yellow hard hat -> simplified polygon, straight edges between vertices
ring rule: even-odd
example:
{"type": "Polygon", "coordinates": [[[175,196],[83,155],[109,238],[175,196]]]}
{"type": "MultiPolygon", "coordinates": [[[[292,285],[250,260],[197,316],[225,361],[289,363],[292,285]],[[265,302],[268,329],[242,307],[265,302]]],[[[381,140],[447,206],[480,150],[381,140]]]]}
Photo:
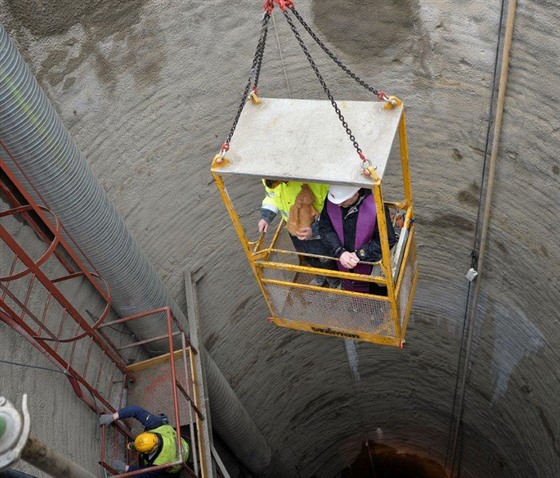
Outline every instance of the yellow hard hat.
{"type": "Polygon", "coordinates": [[[158,438],[154,433],[148,432],[143,432],[136,437],[134,441],[134,447],[136,451],[142,454],[149,454],[155,451],[159,443],[158,438]]]}

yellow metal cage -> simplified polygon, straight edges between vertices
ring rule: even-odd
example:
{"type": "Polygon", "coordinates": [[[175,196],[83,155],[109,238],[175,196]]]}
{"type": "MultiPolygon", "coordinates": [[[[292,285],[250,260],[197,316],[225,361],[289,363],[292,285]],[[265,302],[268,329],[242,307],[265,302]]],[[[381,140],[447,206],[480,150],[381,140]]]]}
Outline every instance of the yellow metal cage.
{"type": "Polygon", "coordinates": [[[340,102],[339,107],[352,128],[371,164],[367,169],[355,159],[356,154],[332,112],[330,102],[324,101],[262,98],[259,104],[247,103],[241,115],[227,156],[215,156],[211,169],[214,179],[271,313],[271,320],[278,326],[349,339],[402,347],[411,310],[418,275],[414,218],[409,169],[405,114],[402,103],[388,110],[383,102],[340,102]],[[251,239],[257,233],[255,215],[250,213],[258,206],[245,204],[243,200],[252,187],[261,187],[261,178],[346,185],[371,189],[375,200],[383,259],[375,263],[371,275],[319,269],[302,264],[305,254],[294,251],[283,220],[270,234],[251,239]],[[309,285],[315,275],[374,282],[387,288],[387,296],[382,296],[309,285]],[[385,202],[383,196],[384,175],[400,178],[398,188],[402,196],[393,202],[385,202]],[[386,233],[386,222],[383,205],[389,207],[398,236],[398,243],[390,251],[386,233]],[[401,175],[395,175],[389,164],[389,158],[399,155],[401,175]],[[398,131],[398,153],[392,145],[398,131]]]}

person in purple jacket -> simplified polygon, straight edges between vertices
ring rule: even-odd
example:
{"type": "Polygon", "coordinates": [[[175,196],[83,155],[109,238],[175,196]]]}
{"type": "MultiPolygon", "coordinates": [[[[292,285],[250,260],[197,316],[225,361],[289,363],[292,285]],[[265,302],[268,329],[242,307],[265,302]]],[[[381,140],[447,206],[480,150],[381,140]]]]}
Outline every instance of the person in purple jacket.
{"type": "MultiPolygon", "coordinates": [[[[371,190],[350,186],[332,185],[329,190],[319,221],[319,230],[321,239],[329,250],[331,255],[339,259],[337,263],[338,269],[345,272],[353,272],[363,274],[371,274],[373,266],[361,262],[375,262],[380,260],[382,256],[379,231],[377,223],[377,215],[376,206],[371,190]]],[[[381,295],[387,295],[387,288],[373,283],[343,279],[342,284],[343,290],[381,295]]],[[[389,209],[385,206],[385,211],[389,248],[393,247],[397,241],[394,229],[391,222],[389,209]]]]}

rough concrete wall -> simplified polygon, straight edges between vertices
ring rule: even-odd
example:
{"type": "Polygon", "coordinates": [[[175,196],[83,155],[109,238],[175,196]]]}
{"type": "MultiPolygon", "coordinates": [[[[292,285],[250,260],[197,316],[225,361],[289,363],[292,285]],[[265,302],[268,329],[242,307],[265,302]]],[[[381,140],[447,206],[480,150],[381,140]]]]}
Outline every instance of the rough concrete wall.
{"type": "MultiPolygon", "coordinates": [[[[0,321],[0,394],[10,400],[15,407],[22,411],[22,394],[28,394],[28,405],[31,421],[31,436],[45,443],[64,456],[90,468],[97,467],[95,455],[91,451],[97,449],[100,436],[93,420],[89,423],[79,426],[74,419],[87,413],[87,406],[77,399],[67,379],[56,366],[30,345],[15,331],[0,321]],[[82,432],[81,446],[77,447],[73,445],[82,432]]],[[[32,258],[38,259],[44,251],[38,240],[33,240],[30,228],[17,222],[15,218],[2,218],[2,226],[14,233],[18,241],[24,241],[28,244],[27,251],[32,258]]],[[[2,241],[0,251],[0,276],[7,276],[10,272],[13,256],[2,241]]],[[[25,277],[10,285],[11,292],[16,292],[20,286],[26,287],[30,284],[25,277]]],[[[16,468],[35,475],[35,469],[23,462],[19,462],[16,468]]],[[[10,208],[0,199],[0,212],[10,208]]],[[[24,269],[20,263],[15,270],[19,272],[24,269]]],[[[40,299],[32,301],[40,304],[40,299]]]]}
{"type": "MultiPolygon", "coordinates": [[[[21,411],[21,400],[24,393],[28,394],[28,405],[31,422],[30,435],[39,440],[61,455],[89,470],[98,470],[100,431],[95,418],[84,403],[76,397],[66,377],[39,352],[22,339],[19,334],[4,324],[0,323],[2,351],[2,360],[8,360],[13,363],[22,363],[43,368],[37,369],[0,363],[1,387],[1,394],[11,401],[17,409],[21,411]]],[[[49,476],[20,460],[13,468],[38,477],[45,477],[49,476]]]]}
{"type": "MultiPolygon", "coordinates": [[[[98,470],[99,450],[101,435],[96,416],[76,395],[68,378],[77,373],[82,375],[87,382],[97,385],[97,390],[117,407],[121,398],[118,374],[109,376],[110,368],[100,350],[87,339],[63,343],[47,342],[71,367],[63,371],[56,362],[40,352],[18,333],[7,325],[4,321],[0,321],[0,394],[12,402],[16,409],[22,411],[22,396],[27,393],[31,427],[30,436],[42,442],[55,452],[89,470],[98,470]],[[107,375],[100,379],[100,366],[107,375]]],[[[49,337],[49,333],[38,327],[38,321],[60,339],[68,339],[81,333],[70,317],[32,274],[27,274],[19,278],[2,282],[1,298],[32,330],[39,331],[38,336],[49,337]],[[21,306],[25,302],[25,314],[21,306]]],[[[89,322],[88,312],[99,318],[107,305],[94,290],[90,283],[80,277],[57,283],[57,287],[65,296],[73,307],[89,322]]],[[[33,260],[38,261],[48,248],[19,214],[2,218],[2,225],[33,260]]],[[[14,262],[14,254],[4,242],[0,240],[0,277],[14,276],[27,268],[20,262],[14,262]]],[[[68,273],[53,255],[42,264],[41,269],[51,279],[66,277],[68,273]]],[[[117,346],[130,342],[130,333],[121,326],[113,326],[107,333],[117,346]]],[[[40,477],[47,476],[21,461],[12,467],[40,477]]],[[[146,356],[137,349],[129,349],[126,359],[137,361],[146,356]]],[[[82,387],[86,399],[103,409],[102,403],[82,387]]],[[[12,208],[0,199],[0,212],[12,208]]],[[[115,315],[109,314],[106,320],[113,320],[115,315]]]]}
{"type": "MultiPolygon", "coordinates": [[[[461,337],[468,291],[464,275],[470,266],[481,188],[501,5],[480,0],[347,2],[332,0],[296,2],[299,11],[344,62],[370,83],[402,98],[408,108],[408,124],[418,230],[420,279],[404,351],[360,343],[355,345],[355,359],[340,340],[273,328],[265,323],[266,308],[209,175],[209,162],[227,135],[247,77],[260,25],[260,2],[182,2],[173,6],[154,1],[111,2],[42,2],[0,0],[1,18],[138,241],[178,302],[184,305],[182,269],[203,263],[205,274],[199,285],[205,344],[281,460],[296,463],[302,477],[334,475],[353,460],[366,434],[372,440],[445,462],[461,337]],[[361,380],[353,383],[351,365],[361,380]]],[[[554,1],[531,2],[519,0],[504,120],[482,288],[464,414],[462,477],[551,477],[559,470],[558,361],[558,305],[559,227],[554,219],[559,198],[558,119],[558,11],[554,1]]],[[[312,72],[278,12],[275,17],[282,48],[281,58],[271,29],[260,85],[262,96],[291,97],[324,98],[312,72]]],[[[366,99],[365,91],[338,73],[336,67],[317,54],[317,62],[337,98],[366,99]]],[[[242,214],[255,216],[261,193],[259,184],[246,185],[242,214]]]]}

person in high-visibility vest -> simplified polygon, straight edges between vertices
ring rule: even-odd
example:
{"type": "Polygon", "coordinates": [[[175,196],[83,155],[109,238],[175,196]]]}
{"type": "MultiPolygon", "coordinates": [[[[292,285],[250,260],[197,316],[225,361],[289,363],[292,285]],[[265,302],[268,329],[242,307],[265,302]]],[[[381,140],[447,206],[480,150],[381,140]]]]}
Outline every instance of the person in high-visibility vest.
{"type": "Polygon", "coordinates": [[[129,448],[139,453],[139,466],[132,464],[127,464],[120,459],[113,462],[113,468],[119,473],[124,473],[146,468],[145,472],[134,476],[145,478],[165,477],[179,472],[188,459],[190,450],[188,444],[184,438],[179,436],[182,448],[182,462],[162,470],[149,471],[150,467],[160,466],[180,461],[177,443],[177,431],[169,424],[166,415],[155,415],[136,405],[132,405],[122,408],[113,414],[100,414],[99,425],[108,425],[119,419],[134,418],[143,426],[145,431],[137,436],[129,448]]]}
{"type": "MultiPolygon", "coordinates": [[[[258,224],[259,233],[266,233],[271,223],[279,213],[282,219],[286,222],[290,238],[296,251],[304,253],[325,256],[330,255],[327,249],[320,239],[318,222],[328,190],[328,185],[315,183],[305,183],[298,181],[283,181],[263,179],[266,195],[261,204],[261,218],[258,224]]],[[[336,270],[336,264],[331,260],[312,257],[304,257],[305,261],[312,267],[325,269],[336,270]]],[[[318,275],[311,281],[311,285],[322,286],[327,285],[332,288],[340,287],[340,279],[318,275]]]]}

